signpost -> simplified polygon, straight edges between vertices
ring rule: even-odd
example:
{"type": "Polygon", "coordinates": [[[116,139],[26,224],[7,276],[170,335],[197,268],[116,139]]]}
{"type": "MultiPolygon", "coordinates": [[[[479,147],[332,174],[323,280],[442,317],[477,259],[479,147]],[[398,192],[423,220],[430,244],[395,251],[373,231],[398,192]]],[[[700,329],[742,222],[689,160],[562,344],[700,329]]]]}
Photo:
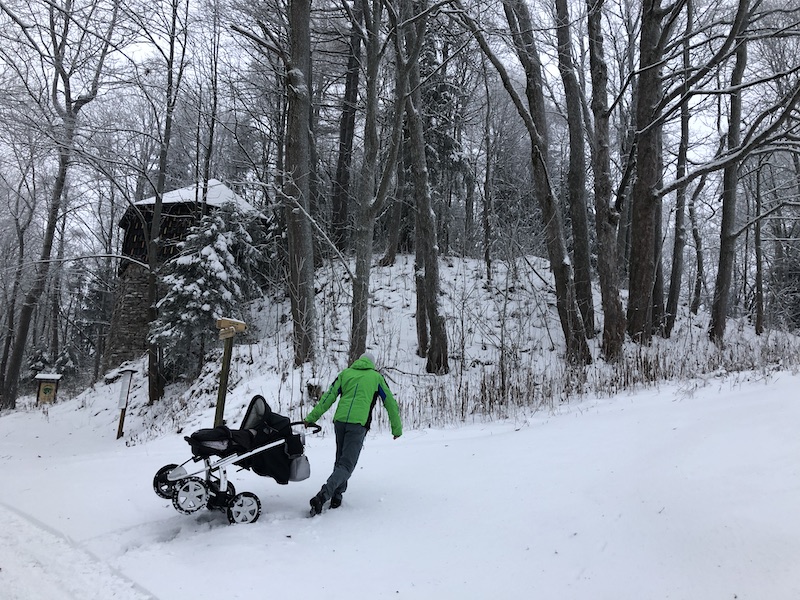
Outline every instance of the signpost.
{"type": "Polygon", "coordinates": [[[60,374],[48,374],[40,373],[34,377],[38,381],[37,404],[49,404],[55,402],[57,393],[58,383],[63,376],[60,374]]]}
{"type": "Polygon", "coordinates": [[[118,403],[118,407],[121,409],[117,435],[117,439],[122,438],[125,417],[132,378],[135,369],[131,368],[121,369],[120,390],[118,403]]]}
{"type": "Polygon", "coordinates": [[[217,320],[216,326],[219,330],[219,339],[224,340],[223,362],[220,374],[220,378],[214,424],[215,427],[222,425],[229,373],[230,363],[232,353],[233,339],[237,333],[243,333],[246,329],[246,324],[238,320],[227,318],[222,318],[217,320]]]}

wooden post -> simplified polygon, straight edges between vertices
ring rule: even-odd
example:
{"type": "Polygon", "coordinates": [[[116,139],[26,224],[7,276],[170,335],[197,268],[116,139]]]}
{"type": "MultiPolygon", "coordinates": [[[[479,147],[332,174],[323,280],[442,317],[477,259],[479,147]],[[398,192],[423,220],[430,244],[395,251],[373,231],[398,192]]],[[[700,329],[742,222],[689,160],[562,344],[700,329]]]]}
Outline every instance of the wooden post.
{"type": "Polygon", "coordinates": [[[218,397],[215,414],[214,427],[223,425],[224,409],[228,382],[230,363],[232,353],[233,339],[237,333],[245,331],[246,327],[245,323],[234,319],[223,318],[216,321],[216,325],[219,330],[219,338],[224,341],[224,348],[218,393],[218,397]]]}
{"type": "Polygon", "coordinates": [[[122,437],[124,430],[124,424],[130,389],[133,374],[136,370],[129,368],[121,370],[120,395],[119,393],[118,407],[121,409],[116,440],[122,437]]]}

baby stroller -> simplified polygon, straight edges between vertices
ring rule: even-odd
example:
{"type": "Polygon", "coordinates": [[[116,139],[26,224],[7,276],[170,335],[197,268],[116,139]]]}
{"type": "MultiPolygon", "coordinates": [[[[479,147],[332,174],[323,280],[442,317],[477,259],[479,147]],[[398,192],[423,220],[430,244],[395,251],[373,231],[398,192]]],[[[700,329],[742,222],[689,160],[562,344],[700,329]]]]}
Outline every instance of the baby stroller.
{"type": "MultiPolygon", "coordinates": [[[[205,508],[224,511],[230,523],[254,523],[262,513],[259,498],[251,492],[236,493],[234,486],[227,478],[227,467],[231,465],[250,470],[259,475],[273,478],[277,483],[284,485],[291,481],[302,481],[310,476],[310,465],[304,453],[305,433],[295,433],[292,426],[304,425],[302,421],[290,422],[289,418],[273,412],[263,397],[257,394],[251,401],[240,428],[236,430],[223,425],[208,429],[201,429],[185,437],[191,448],[193,456],[182,464],[168,464],[158,470],[153,480],[154,491],[159,497],[172,500],[174,508],[180,513],[189,514],[205,508]],[[190,461],[204,464],[201,468],[187,470],[186,466],[190,461]]],[[[312,431],[316,434],[321,428],[313,424],[312,431]]]]}

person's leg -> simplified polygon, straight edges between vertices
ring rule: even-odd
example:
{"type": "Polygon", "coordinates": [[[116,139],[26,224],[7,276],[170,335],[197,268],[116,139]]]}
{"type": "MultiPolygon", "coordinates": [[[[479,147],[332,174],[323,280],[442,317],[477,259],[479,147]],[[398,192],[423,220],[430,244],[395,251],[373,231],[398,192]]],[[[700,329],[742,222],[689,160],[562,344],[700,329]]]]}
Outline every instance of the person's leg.
{"type": "MultiPolygon", "coordinates": [[[[341,458],[344,445],[345,432],[346,430],[343,423],[335,423],[334,425],[336,442],[336,451],[334,468],[341,458]]],[[[335,490],[334,490],[330,498],[330,507],[335,509],[341,506],[343,493],[346,491],[347,485],[347,481],[345,481],[335,490]]]]}
{"type": "Polygon", "coordinates": [[[322,489],[327,500],[337,498],[337,505],[341,503],[341,496],[347,488],[347,483],[357,464],[366,434],[366,428],[358,424],[335,422],[334,425],[337,443],[337,456],[333,471],[322,489]]]}
{"type": "MultiPolygon", "coordinates": [[[[319,491],[310,501],[310,505],[312,510],[312,514],[320,514],[325,503],[330,498],[333,504],[335,498],[336,508],[340,505],[341,496],[331,495],[327,490],[327,481],[322,486],[319,491]]],[[[336,447],[334,465],[334,471],[341,457],[344,444],[345,431],[344,424],[334,421],[334,428],[336,447]]]]}

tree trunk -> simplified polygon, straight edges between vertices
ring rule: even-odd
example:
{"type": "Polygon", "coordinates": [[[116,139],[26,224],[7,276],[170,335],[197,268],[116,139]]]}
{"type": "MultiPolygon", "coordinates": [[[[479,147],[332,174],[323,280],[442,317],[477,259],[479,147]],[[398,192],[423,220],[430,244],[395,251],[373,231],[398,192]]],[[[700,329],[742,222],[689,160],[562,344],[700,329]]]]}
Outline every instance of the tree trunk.
{"type": "MultiPolygon", "coordinates": [[[[363,206],[360,200],[357,204],[358,211],[355,216],[354,231],[355,269],[352,286],[351,327],[349,349],[349,357],[350,363],[366,351],[366,344],[368,332],[369,300],[370,277],[374,226],[374,218],[369,212],[369,206],[363,206]]],[[[366,200],[371,201],[371,194],[366,200]]]]}
{"type": "Polygon", "coordinates": [[[695,257],[696,267],[691,300],[690,305],[690,313],[696,315],[698,314],[701,301],[701,297],[705,279],[703,249],[703,241],[698,222],[695,205],[699,190],[703,187],[701,182],[691,196],[688,207],[688,212],[690,220],[695,250],[695,257]]]}
{"type": "Polygon", "coordinates": [[[762,212],[761,184],[762,174],[762,170],[760,167],[756,173],[756,188],[755,193],[756,215],[754,237],[756,271],[755,292],[755,311],[754,328],[756,335],[761,335],[764,330],[764,310],[763,267],[762,228],[761,218],[762,212]]]}
{"type": "Polygon", "coordinates": [[[665,15],[660,6],[660,0],[647,0],[643,6],[640,46],[640,69],[637,90],[636,123],[637,128],[636,155],[636,175],[631,198],[631,230],[635,233],[632,237],[629,271],[628,332],[636,342],[649,343],[652,336],[654,293],[656,273],[655,249],[658,242],[656,238],[657,213],[659,209],[658,190],[662,175],[660,168],[660,127],[652,126],[657,118],[657,106],[661,96],[662,83],[659,64],[662,59],[660,42],[663,34],[662,21],[665,15]]]}
{"type": "MultiPolygon", "coordinates": [[[[675,218],[675,230],[672,257],[672,263],[663,334],[666,338],[670,337],[675,323],[680,298],[684,260],[683,256],[686,243],[686,230],[685,221],[687,184],[682,184],[676,191],[675,218]]],[[[680,128],[681,132],[678,150],[676,168],[676,179],[680,180],[686,175],[689,140],[689,110],[688,87],[686,83],[688,72],[691,67],[689,34],[691,30],[693,21],[693,0],[687,0],[686,37],[683,48],[683,66],[685,71],[683,91],[686,96],[680,107],[680,128]]]]}
{"type": "MultiPolygon", "coordinates": [[[[380,5],[373,3],[372,8],[367,10],[366,69],[366,106],[364,122],[364,154],[357,187],[353,242],[355,253],[355,270],[352,285],[351,327],[349,349],[349,358],[351,362],[365,352],[368,332],[369,294],[375,215],[375,191],[379,144],[377,120],[378,116],[377,76],[379,64],[378,31],[382,13],[380,5]]],[[[340,160],[342,159],[340,139],[340,160]]],[[[351,34],[351,46],[354,41],[351,34]]],[[[388,164],[386,168],[394,168],[388,164]]],[[[350,75],[348,71],[348,84],[350,75]]],[[[355,111],[355,105],[351,108],[355,111]]]]}
{"type": "Polygon", "coordinates": [[[356,0],[353,7],[353,15],[354,21],[351,25],[347,71],[345,79],[345,90],[339,126],[339,143],[336,172],[333,184],[332,207],[332,229],[334,245],[343,252],[347,247],[348,206],[350,199],[350,175],[358,94],[362,36],[361,31],[364,12],[362,3],[368,0],[356,0]]]}
{"type": "MultiPolygon", "coordinates": [[[[622,172],[622,176],[617,189],[614,205],[614,209],[620,216],[617,233],[616,247],[617,263],[616,267],[617,285],[627,285],[628,281],[631,246],[631,222],[632,218],[631,199],[631,182],[632,174],[635,169],[635,157],[633,153],[636,137],[636,121],[635,108],[638,102],[638,86],[634,83],[628,108],[620,110],[618,130],[618,135],[621,140],[618,151],[618,158],[622,172]]],[[[636,27],[632,22],[631,14],[626,14],[627,48],[624,58],[624,63],[627,76],[633,77],[635,69],[635,36],[634,31],[636,27]]]]}
{"type": "Polygon", "coordinates": [[[463,174],[463,178],[465,193],[465,217],[461,255],[472,257],[475,225],[474,217],[475,209],[475,192],[476,188],[475,165],[470,161],[466,167],[463,174]]]}
{"type": "Polygon", "coordinates": [[[3,402],[5,387],[7,367],[16,329],[16,307],[20,292],[25,264],[25,235],[34,215],[34,206],[30,206],[24,217],[20,216],[20,199],[22,195],[21,185],[16,191],[16,209],[14,213],[14,224],[17,241],[17,261],[11,291],[6,309],[5,324],[5,334],[3,340],[3,349],[0,361],[0,407],[6,406],[3,402]]]}
{"type": "MultiPolygon", "coordinates": [[[[652,317],[651,328],[652,333],[663,337],[664,327],[665,308],[664,303],[664,273],[662,257],[663,243],[663,215],[662,213],[663,201],[659,195],[656,203],[657,207],[655,213],[655,231],[654,240],[655,244],[653,250],[654,255],[655,273],[652,298],[652,317]]],[[[660,165],[659,169],[663,174],[663,163],[659,160],[660,165]]]]}
{"type": "Polygon", "coordinates": [[[625,338],[626,319],[617,285],[616,228],[620,215],[610,206],[612,194],[609,143],[609,123],[607,93],[608,83],[607,66],[605,60],[601,18],[605,0],[587,0],[590,67],[593,92],[591,106],[594,117],[593,169],[594,175],[594,194],[598,251],[597,264],[604,317],[602,349],[603,357],[611,363],[620,359],[625,338]]]}
{"type": "Polygon", "coordinates": [[[615,267],[615,271],[618,283],[624,287],[628,285],[629,266],[631,249],[631,221],[632,217],[631,202],[631,194],[627,188],[619,190],[615,204],[615,209],[620,216],[616,237],[616,248],[617,264],[615,267]]]}
{"type": "MultiPolygon", "coordinates": [[[[417,255],[422,261],[416,268],[422,267],[423,273],[418,278],[417,293],[424,297],[424,314],[417,313],[418,331],[420,330],[419,320],[426,317],[429,331],[429,343],[426,352],[426,372],[437,374],[445,374],[449,372],[448,355],[448,338],[439,302],[440,290],[437,237],[435,219],[432,207],[425,151],[424,129],[420,109],[422,102],[419,62],[415,60],[408,64],[408,87],[409,93],[406,98],[405,111],[411,146],[412,168],[417,229],[416,233],[417,255]]],[[[415,31],[406,27],[406,48],[420,47],[425,30],[417,26],[415,31]]],[[[421,15],[425,13],[426,3],[416,7],[421,15]]],[[[420,343],[420,352],[424,351],[420,343]]],[[[410,1],[403,2],[410,6],[410,1]]]]}
{"type": "Polygon", "coordinates": [[[356,265],[353,281],[353,303],[351,309],[351,327],[349,357],[351,361],[359,357],[366,349],[368,329],[370,275],[373,250],[373,238],[375,221],[385,204],[396,163],[402,132],[404,93],[406,85],[406,66],[399,54],[396,63],[396,81],[394,107],[394,119],[391,130],[388,152],[383,163],[383,169],[377,182],[380,141],[378,135],[379,99],[378,79],[380,70],[380,29],[382,17],[382,3],[376,0],[371,6],[364,5],[367,35],[366,44],[366,108],[364,122],[364,156],[360,173],[356,197],[357,211],[355,218],[354,241],[356,265]]]}
{"type": "Polygon", "coordinates": [[[591,356],[588,348],[583,320],[577,304],[572,265],[568,254],[560,208],[554,193],[547,166],[548,139],[547,134],[547,119],[543,91],[542,67],[533,35],[533,29],[528,6],[521,0],[504,0],[503,4],[507,20],[511,28],[517,54],[524,67],[526,75],[526,92],[529,110],[526,121],[531,141],[534,193],[542,214],[551,269],[554,275],[557,308],[566,344],[566,353],[569,360],[579,364],[591,363],[591,356]]]}
{"type": "Polygon", "coordinates": [[[311,104],[309,81],[311,60],[310,37],[310,0],[291,0],[289,11],[290,49],[290,63],[287,76],[288,107],[287,111],[286,178],[284,182],[285,206],[289,252],[289,291],[293,323],[294,365],[299,366],[313,358],[314,350],[314,326],[315,322],[313,240],[309,214],[310,200],[310,138],[309,131],[311,104]]]}
{"type": "Polygon", "coordinates": [[[52,278],[52,289],[50,323],[50,354],[53,365],[58,360],[61,349],[60,330],[61,296],[61,285],[62,287],[61,275],[65,253],[66,239],[66,211],[62,212],[60,226],[57,228],[59,236],[57,256],[56,262],[57,266],[52,278]]]}
{"type": "MultiPolygon", "coordinates": [[[[167,73],[165,93],[165,109],[164,126],[160,143],[157,177],[155,189],[155,197],[148,241],[148,320],[152,325],[158,317],[157,305],[159,300],[158,279],[158,268],[161,260],[160,241],[163,202],[162,198],[166,185],[166,179],[174,116],[184,63],[184,53],[179,50],[179,41],[181,33],[180,22],[180,8],[178,0],[172,0],[168,37],[168,52],[165,65],[167,73]]],[[[148,337],[148,401],[151,405],[163,397],[165,381],[161,368],[160,351],[158,345],[148,337]]],[[[185,49],[185,42],[181,48],[185,49]]]]}
{"type": "MultiPolygon", "coordinates": [[[[415,319],[415,324],[417,340],[417,350],[416,354],[420,357],[426,357],[430,343],[426,302],[426,290],[424,280],[424,254],[422,246],[418,239],[415,248],[414,277],[416,294],[415,319]]],[[[419,229],[418,216],[415,210],[415,229],[419,229]]]]}
{"type": "Polygon", "coordinates": [[[0,408],[5,407],[3,400],[5,397],[5,387],[7,368],[10,353],[15,335],[15,326],[16,304],[19,292],[24,264],[24,243],[20,241],[18,249],[19,253],[10,295],[6,309],[5,319],[2,356],[0,358],[0,408]]]}
{"type": "Polygon", "coordinates": [[[390,215],[387,222],[387,228],[386,245],[384,255],[379,261],[379,265],[383,267],[394,265],[399,248],[401,233],[403,226],[404,199],[402,197],[405,186],[405,167],[404,160],[401,158],[395,166],[396,176],[396,183],[395,188],[397,192],[391,206],[390,215]]]}
{"type": "Polygon", "coordinates": [[[488,75],[485,60],[482,61],[483,73],[484,91],[487,98],[485,112],[483,134],[486,151],[486,162],[484,172],[483,193],[483,206],[481,214],[483,241],[483,259],[486,271],[487,283],[492,283],[492,224],[491,217],[493,209],[492,204],[492,186],[493,148],[492,125],[492,104],[488,101],[489,95],[488,75]]]}
{"type": "Polygon", "coordinates": [[[575,288],[578,306],[584,322],[585,333],[588,338],[594,338],[594,312],[591,282],[591,271],[589,229],[585,194],[586,186],[586,161],[584,147],[584,134],[582,104],[582,93],[575,71],[575,67],[572,55],[572,47],[567,0],[556,0],[558,52],[559,69],[564,87],[569,135],[569,165],[567,177],[567,193],[571,219],[573,239],[573,255],[575,288]]]}
{"type": "Polygon", "coordinates": [[[18,323],[5,377],[5,387],[3,391],[3,407],[15,409],[19,382],[28,336],[36,306],[45,287],[50,266],[50,261],[57,223],[61,215],[61,207],[68,169],[72,153],[75,128],[75,115],[70,113],[65,120],[63,137],[58,152],[58,168],[51,193],[39,262],[35,271],[32,285],[25,296],[20,312],[18,323]]]}
{"type": "MultiPolygon", "coordinates": [[[[736,237],[735,230],[738,177],[738,160],[726,165],[723,171],[722,214],[719,261],[716,281],[712,303],[709,336],[711,340],[718,344],[722,344],[724,337],[728,307],[728,299],[734,263],[736,237]]],[[[740,86],[747,63],[747,41],[741,37],[736,53],[736,61],[731,77],[730,111],[727,144],[729,151],[736,148],[740,145],[741,131],[742,103],[740,86]]]]}
{"type": "MultiPolygon", "coordinates": [[[[161,190],[156,190],[155,199],[148,243],[148,271],[147,275],[148,305],[148,323],[154,323],[158,316],[157,304],[159,299],[158,284],[158,267],[160,255],[160,238],[163,182],[161,190]]],[[[160,357],[158,345],[150,340],[148,335],[147,349],[148,367],[148,403],[152,405],[163,396],[165,382],[160,366],[160,357]]],[[[169,136],[171,129],[171,116],[168,116],[168,124],[164,130],[164,135],[169,136]]],[[[162,143],[161,153],[166,159],[169,143],[162,143]]]]}
{"type": "MultiPolygon", "coordinates": [[[[219,105],[219,65],[220,43],[220,28],[218,11],[215,9],[213,13],[213,29],[210,44],[210,65],[211,75],[210,79],[211,95],[211,104],[209,108],[207,145],[203,154],[203,163],[201,179],[202,185],[201,213],[205,217],[208,213],[207,195],[208,191],[208,182],[212,177],[211,166],[214,153],[216,124],[218,119],[219,105]]],[[[202,102],[199,102],[199,112],[202,112],[202,102]]],[[[200,131],[198,131],[198,144],[200,137],[200,131]]]]}

